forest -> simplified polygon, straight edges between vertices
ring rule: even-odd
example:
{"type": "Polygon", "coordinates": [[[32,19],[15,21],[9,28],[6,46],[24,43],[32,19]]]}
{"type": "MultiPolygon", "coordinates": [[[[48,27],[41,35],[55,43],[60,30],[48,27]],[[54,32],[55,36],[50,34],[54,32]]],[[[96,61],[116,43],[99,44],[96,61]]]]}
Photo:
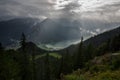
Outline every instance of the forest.
{"type": "Polygon", "coordinates": [[[104,42],[101,42],[100,45],[94,46],[95,45],[90,43],[86,45],[85,44],[84,40],[83,42],[83,37],[81,37],[81,42],[77,45],[79,45],[77,49],[75,51],[71,52],[69,48],[67,48],[61,51],[49,51],[43,50],[38,47],[32,42],[28,42],[24,33],[22,33],[20,42],[19,43],[20,47],[17,49],[6,49],[0,42],[0,80],[120,80],[120,38],[120,34],[117,35],[111,38],[104,42]]]}

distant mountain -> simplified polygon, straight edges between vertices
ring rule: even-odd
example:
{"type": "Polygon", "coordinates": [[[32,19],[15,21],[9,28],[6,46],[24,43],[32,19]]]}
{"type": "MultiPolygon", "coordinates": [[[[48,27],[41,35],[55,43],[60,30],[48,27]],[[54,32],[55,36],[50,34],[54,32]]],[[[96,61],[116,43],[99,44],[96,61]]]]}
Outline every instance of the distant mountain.
{"type": "Polygon", "coordinates": [[[113,28],[119,24],[120,24],[120,23],[105,23],[95,20],[97,21],[85,20],[81,21],[77,20],[70,20],[65,18],[57,19],[53,19],[47,18],[43,20],[44,19],[30,18],[15,18],[17,19],[13,19],[4,21],[0,21],[0,42],[5,46],[9,48],[18,46],[19,41],[21,36],[21,33],[24,32],[26,36],[28,41],[32,41],[33,42],[41,48],[51,50],[57,50],[65,48],[75,43],[78,43],[80,40],[81,36],[82,36],[86,39],[91,36],[96,35],[109,29],[113,28]]]}
{"type": "MultiPolygon", "coordinates": [[[[14,47],[17,45],[20,39],[22,31],[23,32],[24,32],[26,36],[28,41],[31,41],[35,43],[41,47],[44,47],[44,45],[53,45],[57,43],[62,42],[69,40],[72,40],[70,41],[77,39],[79,39],[80,36],[78,32],[74,31],[73,27],[71,26],[61,24],[58,22],[54,21],[51,19],[40,20],[35,18],[16,18],[18,19],[14,19],[5,21],[1,21],[0,24],[0,42],[3,43],[4,46],[11,47],[11,46],[14,47]],[[79,36],[74,36],[77,35],[79,36]],[[40,45],[42,44],[43,46],[40,45]]],[[[78,30],[77,28],[76,30],[78,30]]]]}
{"type": "Polygon", "coordinates": [[[87,45],[92,44],[94,46],[99,46],[100,44],[105,42],[109,40],[110,39],[114,38],[115,36],[120,35],[120,25],[119,27],[105,32],[90,38],[84,41],[84,45],[87,45]]]}
{"type": "MultiPolygon", "coordinates": [[[[20,38],[23,31],[26,35],[28,37],[31,32],[32,34],[32,31],[36,29],[36,27],[33,26],[37,26],[37,24],[41,22],[39,19],[27,18],[20,18],[18,19],[14,19],[6,21],[1,21],[0,24],[0,42],[1,42],[6,46],[7,46],[17,43],[20,39],[20,38]]],[[[41,27],[37,27],[37,30],[39,28],[41,27]]]]}
{"type": "MultiPolygon", "coordinates": [[[[90,38],[84,41],[83,44],[86,46],[90,44],[91,44],[96,47],[97,46],[99,46],[103,43],[109,40],[110,39],[111,39],[116,36],[119,35],[120,35],[120,27],[116,28],[112,30],[102,33],[96,36],[90,38]]],[[[71,54],[73,54],[77,52],[78,51],[79,43],[74,45],[72,45],[66,48],[60,50],[56,50],[48,51],[39,47],[37,47],[37,45],[31,42],[27,42],[26,44],[27,52],[30,53],[32,52],[30,51],[35,51],[36,53],[36,54],[40,55],[38,54],[49,52],[63,53],[63,54],[67,52],[67,51],[71,54]]],[[[20,50],[21,50],[21,48],[17,49],[20,50]]]]}
{"type": "MultiPolygon", "coordinates": [[[[94,47],[98,47],[99,46],[103,43],[109,40],[110,39],[114,38],[115,36],[120,35],[120,27],[117,27],[117,28],[110,30],[95,36],[88,39],[83,42],[83,45],[86,46],[90,44],[94,46],[94,47]]],[[[66,48],[62,50],[59,51],[63,52],[68,50],[70,54],[72,54],[76,52],[77,50],[78,52],[78,48],[80,44],[78,43],[79,44],[72,45],[67,48],[66,48]]]]}

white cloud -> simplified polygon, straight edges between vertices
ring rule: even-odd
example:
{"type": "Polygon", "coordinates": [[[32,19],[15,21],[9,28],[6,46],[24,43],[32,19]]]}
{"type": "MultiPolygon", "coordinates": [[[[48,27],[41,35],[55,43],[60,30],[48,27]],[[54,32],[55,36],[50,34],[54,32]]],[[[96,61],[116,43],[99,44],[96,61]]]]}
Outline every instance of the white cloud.
{"type": "MultiPolygon", "coordinates": [[[[58,22],[62,22],[60,20],[62,19],[63,21],[63,18],[66,23],[64,25],[68,24],[69,25],[77,25],[75,24],[77,23],[70,24],[75,21],[79,22],[77,24],[78,25],[81,27],[86,28],[86,27],[90,29],[98,29],[96,28],[101,27],[100,30],[95,30],[98,32],[100,31],[104,23],[104,28],[106,24],[113,24],[120,23],[120,5],[120,0],[107,0],[109,1],[103,0],[0,0],[0,18],[3,19],[9,18],[14,17],[12,18],[19,17],[33,17],[42,19],[51,18],[57,20],[58,22]]],[[[94,32],[86,31],[91,34],[95,34],[94,32]]],[[[114,25],[113,26],[114,28],[114,25]]]]}
{"type": "Polygon", "coordinates": [[[80,28],[80,30],[83,37],[87,32],[87,34],[91,34],[92,36],[97,35],[97,33],[91,30],[87,30],[87,29],[80,28]]]}
{"type": "Polygon", "coordinates": [[[96,32],[100,33],[102,31],[98,28],[97,27],[96,32]]]}
{"type": "Polygon", "coordinates": [[[3,17],[9,16],[16,17],[16,16],[18,17],[22,17],[29,16],[28,14],[39,16],[44,16],[52,18],[59,17],[57,18],[61,17],[60,18],[65,16],[68,15],[67,18],[69,15],[75,17],[76,14],[77,18],[81,18],[81,14],[83,16],[89,16],[89,18],[97,18],[101,19],[100,18],[104,17],[103,18],[107,16],[108,18],[106,19],[110,20],[111,16],[115,18],[117,21],[119,20],[118,15],[120,18],[120,8],[119,10],[120,5],[118,4],[120,4],[120,0],[107,0],[109,1],[103,0],[0,0],[0,18],[3,17]],[[103,16],[99,18],[102,14],[103,16]],[[91,16],[93,17],[90,17],[91,16]]]}

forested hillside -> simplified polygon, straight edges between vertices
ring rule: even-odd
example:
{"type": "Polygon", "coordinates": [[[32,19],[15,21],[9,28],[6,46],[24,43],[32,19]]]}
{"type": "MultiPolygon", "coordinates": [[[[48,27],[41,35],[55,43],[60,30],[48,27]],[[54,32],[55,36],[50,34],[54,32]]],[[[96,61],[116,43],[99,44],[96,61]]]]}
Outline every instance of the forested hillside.
{"type": "Polygon", "coordinates": [[[65,49],[57,51],[48,51],[41,49],[38,47],[32,42],[28,42],[24,33],[22,34],[20,42],[19,41],[20,48],[16,49],[17,50],[11,49],[7,50],[4,46],[3,47],[1,42],[0,45],[0,80],[120,80],[120,75],[119,77],[120,69],[120,36],[119,32],[114,33],[116,32],[114,31],[119,31],[119,28],[116,29],[116,30],[108,32],[101,34],[102,36],[103,37],[98,37],[101,35],[96,36],[91,39],[87,40],[90,41],[89,44],[85,45],[86,41],[84,42],[82,37],[80,42],[75,49],[75,47],[69,47],[65,49]],[[91,42],[94,42],[95,39],[98,43],[100,38],[105,39],[102,43],[100,39],[100,41],[99,45],[97,47],[91,42]],[[106,33],[109,35],[110,39],[106,38],[106,33]]]}

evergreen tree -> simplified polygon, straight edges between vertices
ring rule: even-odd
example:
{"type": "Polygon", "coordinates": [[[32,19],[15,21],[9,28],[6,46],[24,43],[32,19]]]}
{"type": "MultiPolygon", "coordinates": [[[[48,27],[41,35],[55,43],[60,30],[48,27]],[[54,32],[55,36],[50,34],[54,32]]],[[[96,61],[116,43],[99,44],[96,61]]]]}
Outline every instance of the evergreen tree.
{"type": "Polygon", "coordinates": [[[2,53],[4,49],[4,46],[3,48],[2,43],[0,43],[0,53],[2,53]]]}
{"type": "Polygon", "coordinates": [[[32,58],[32,80],[36,80],[36,67],[35,54],[35,47],[33,47],[32,58]]]}
{"type": "Polygon", "coordinates": [[[63,60],[64,62],[63,56],[63,52],[62,54],[61,61],[60,62],[60,66],[58,72],[58,76],[59,80],[61,77],[60,76],[63,72],[63,60]]]}
{"type": "Polygon", "coordinates": [[[0,45],[0,50],[3,49],[2,44],[1,42],[0,45]]]}
{"type": "Polygon", "coordinates": [[[107,51],[110,52],[112,47],[111,45],[112,41],[111,39],[108,39],[107,44],[107,51]]]}
{"type": "Polygon", "coordinates": [[[97,56],[99,56],[104,55],[107,51],[108,47],[106,42],[102,44],[97,48],[97,56]]]}
{"type": "Polygon", "coordinates": [[[113,52],[118,51],[120,50],[120,35],[117,36],[112,39],[111,47],[112,46],[111,48],[113,52]]]}
{"type": "Polygon", "coordinates": [[[62,54],[61,63],[60,68],[59,72],[60,70],[59,75],[62,73],[65,74],[72,72],[72,63],[70,57],[71,59],[68,48],[64,54],[62,54]]]}
{"type": "Polygon", "coordinates": [[[64,68],[63,72],[66,74],[72,72],[73,64],[71,54],[70,54],[68,49],[67,48],[66,52],[63,57],[63,68],[64,66],[63,70],[64,68]]]}
{"type": "Polygon", "coordinates": [[[83,37],[81,37],[81,41],[79,46],[77,54],[74,56],[76,57],[75,60],[74,69],[83,68],[84,60],[85,57],[83,53],[84,49],[83,51],[84,47],[83,49],[83,37]]]}
{"type": "Polygon", "coordinates": [[[11,79],[16,80],[20,80],[21,79],[19,75],[20,73],[20,68],[18,67],[20,67],[16,59],[18,57],[15,56],[16,52],[17,51],[11,50],[5,50],[3,54],[0,54],[0,80],[13,80],[11,79]]]}
{"type": "Polygon", "coordinates": [[[26,37],[24,33],[22,33],[21,39],[20,43],[22,51],[21,52],[23,56],[22,57],[22,58],[21,69],[22,67],[21,72],[22,76],[22,80],[30,80],[31,79],[30,76],[31,78],[30,73],[30,69],[29,60],[26,50],[26,37]]]}
{"type": "Polygon", "coordinates": [[[45,69],[45,73],[44,80],[51,80],[50,73],[50,69],[49,64],[50,66],[49,58],[49,54],[47,53],[45,57],[45,67],[44,65],[45,69]]]}
{"type": "Polygon", "coordinates": [[[86,48],[84,53],[85,57],[85,62],[86,62],[91,59],[95,57],[96,56],[95,52],[96,50],[90,43],[86,48]]]}
{"type": "Polygon", "coordinates": [[[21,38],[20,44],[22,49],[22,52],[26,52],[25,51],[26,39],[26,37],[24,33],[22,33],[21,38]]]}

